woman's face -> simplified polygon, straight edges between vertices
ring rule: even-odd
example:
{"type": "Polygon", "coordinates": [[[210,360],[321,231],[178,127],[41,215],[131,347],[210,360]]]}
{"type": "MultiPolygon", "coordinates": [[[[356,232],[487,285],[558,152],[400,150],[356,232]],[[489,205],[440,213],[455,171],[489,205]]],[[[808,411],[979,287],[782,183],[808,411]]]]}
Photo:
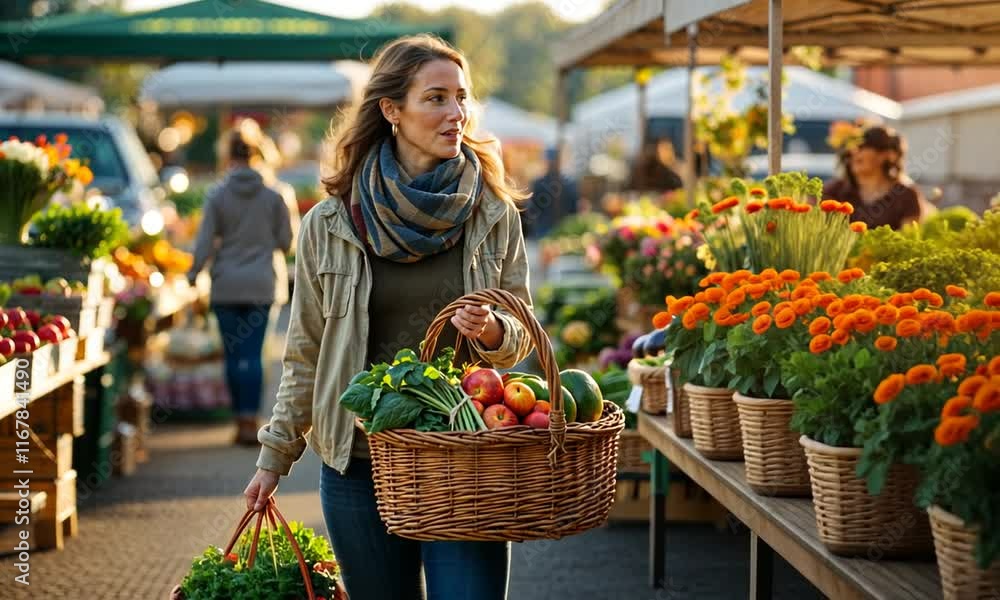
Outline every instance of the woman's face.
{"type": "Polygon", "coordinates": [[[866,177],[883,173],[883,165],[890,160],[892,152],[888,151],[881,151],[868,147],[863,146],[854,150],[851,155],[850,162],[851,169],[855,176],[866,177]]]}
{"type": "Polygon", "coordinates": [[[466,102],[468,94],[465,74],[458,65],[448,60],[435,60],[425,64],[417,72],[403,104],[398,110],[398,138],[422,153],[443,160],[454,158],[459,155],[468,113],[466,102]]]}

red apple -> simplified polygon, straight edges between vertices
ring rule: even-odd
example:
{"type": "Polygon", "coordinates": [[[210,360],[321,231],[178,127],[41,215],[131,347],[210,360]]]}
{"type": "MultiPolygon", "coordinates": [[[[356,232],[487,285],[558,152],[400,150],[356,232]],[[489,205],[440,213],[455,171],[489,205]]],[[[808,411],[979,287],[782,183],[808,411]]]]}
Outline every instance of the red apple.
{"type": "Polygon", "coordinates": [[[495,369],[484,369],[480,368],[468,374],[462,381],[461,385],[463,390],[472,398],[479,401],[485,406],[497,404],[504,400],[504,389],[501,377],[495,369]]]}
{"type": "Polygon", "coordinates": [[[67,334],[71,329],[71,323],[67,318],[61,315],[46,315],[42,320],[43,323],[48,324],[53,324],[58,327],[64,338],[69,337],[67,334]]]}
{"type": "Polygon", "coordinates": [[[24,310],[19,307],[6,310],[6,314],[9,319],[9,327],[15,330],[28,328],[30,324],[24,310]]]}
{"type": "Polygon", "coordinates": [[[494,429],[519,425],[518,417],[508,408],[502,404],[494,404],[485,408],[482,417],[488,429],[494,429]]]}
{"type": "Polygon", "coordinates": [[[472,403],[479,415],[482,415],[484,411],[484,407],[482,403],[477,400],[473,400],[472,403]]]}
{"type": "Polygon", "coordinates": [[[43,291],[41,287],[35,286],[26,286],[28,287],[23,287],[17,290],[17,293],[24,295],[41,295],[43,291]]]}
{"type": "Polygon", "coordinates": [[[540,400],[535,403],[533,410],[535,412],[539,412],[543,413],[547,415],[550,414],[551,407],[549,401],[540,400]]]}
{"type": "Polygon", "coordinates": [[[0,356],[7,358],[11,356],[15,353],[15,344],[13,339],[9,338],[0,338],[0,356]]]}
{"type": "Polygon", "coordinates": [[[548,429],[549,425],[549,414],[537,411],[533,411],[523,419],[523,423],[533,428],[542,429],[548,429]]]}
{"type": "Polygon", "coordinates": [[[504,404],[520,417],[527,416],[534,408],[536,400],[535,394],[531,388],[525,384],[519,381],[515,381],[508,384],[504,389],[504,404]]]}
{"type": "Polygon", "coordinates": [[[6,312],[0,308],[0,330],[4,329],[4,328],[8,327],[10,319],[6,312]]]}
{"type": "Polygon", "coordinates": [[[26,310],[25,313],[27,319],[30,324],[32,329],[37,330],[41,322],[41,315],[37,311],[31,310],[26,310]]]}
{"type": "Polygon", "coordinates": [[[39,339],[44,343],[48,343],[57,344],[63,340],[63,336],[58,326],[52,323],[41,326],[36,332],[39,339]]]}
{"type": "Polygon", "coordinates": [[[15,354],[25,354],[33,352],[41,345],[41,341],[36,333],[28,330],[19,330],[14,333],[13,339],[15,346],[15,354]]]}

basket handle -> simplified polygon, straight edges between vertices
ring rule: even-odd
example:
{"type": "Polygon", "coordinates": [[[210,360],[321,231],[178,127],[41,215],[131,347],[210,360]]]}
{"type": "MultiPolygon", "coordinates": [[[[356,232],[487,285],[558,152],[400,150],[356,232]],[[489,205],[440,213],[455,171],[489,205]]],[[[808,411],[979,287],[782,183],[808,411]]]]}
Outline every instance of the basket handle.
{"type": "Polygon", "coordinates": [[[284,517],[277,508],[274,498],[270,497],[263,511],[257,512],[252,508],[248,509],[241,519],[235,532],[223,552],[223,560],[230,553],[241,535],[250,524],[256,513],[257,519],[250,553],[247,563],[249,569],[253,567],[256,557],[256,552],[262,525],[266,518],[273,529],[276,529],[275,516],[283,526],[283,532],[293,549],[304,581],[309,600],[316,600],[308,567],[301,550],[294,538],[284,517]]]}
{"type": "Polygon", "coordinates": [[[550,462],[554,463],[557,450],[563,450],[566,428],[565,414],[561,382],[558,367],[549,337],[526,303],[515,295],[503,289],[492,288],[477,291],[460,297],[442,309],[428,327],[421,349],[421,362],[428,362],[433,359],[438,338],[446,325],[459,308],[472,306],[495,305],[504,308],[525,327],[537,352],[539,362],[545,376],[549,390],[551,406],[549,428],[552,448],[549,455],[550,462]]]}

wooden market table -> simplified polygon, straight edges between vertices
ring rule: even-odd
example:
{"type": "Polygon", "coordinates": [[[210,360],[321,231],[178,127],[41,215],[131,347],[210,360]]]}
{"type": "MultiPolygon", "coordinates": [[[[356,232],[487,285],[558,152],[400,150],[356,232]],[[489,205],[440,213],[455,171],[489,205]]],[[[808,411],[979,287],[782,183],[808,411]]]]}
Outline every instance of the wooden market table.
{"type": "MultiPolygon", "coordinates": [[[[36,384],[32,384],[28,391],[29,403],[65,385],[72,383],[76,377],[87,374],[108,364],[111,359],[110,352],[104,352],[90,360],[76,361],[71,368],[62,370],[36,384]]],[[[17,411],[18,405],[15,401],[14,395],[0,397],[0,420],[17,411]]]]}
{"type": "MultiPolygon", "coordinates": [[[[929,561],[869,560],[865,558],[844,558],[830,553],[818,538],[812,502],[810,498],[782,498],[761,496],[751,489],[745,479],[744,463],[708,460],[694,448],[693,441],[675,435],[671,421],[665,417],[639,413],[638,431],[660,453],[712,496],[751,531],[750,599],[771,598],[773,551],[779,554],[825,595],[836,600],[860,598],[869,599],[940,599],[942,594],[937,565],[929,561]]],[[[660,588],[664,580],[665,544],[663,505],[652,498],[650,506],[650,540],[652,584],[660,588]]]]}

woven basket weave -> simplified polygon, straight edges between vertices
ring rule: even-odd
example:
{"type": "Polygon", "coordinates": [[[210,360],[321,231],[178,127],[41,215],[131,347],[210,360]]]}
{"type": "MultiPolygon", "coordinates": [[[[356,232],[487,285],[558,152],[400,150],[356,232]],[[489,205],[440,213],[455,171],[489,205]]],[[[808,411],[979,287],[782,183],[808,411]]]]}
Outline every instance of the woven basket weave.
{"type": "Polygon", "coordinates": [[[619,439],[618,462],[617,469],[619,473],[650,473],[650,464],[644,461],[642,457],[643,453],[652,449],[650,443],[635,430],[626,429],[621,434],[619,439]]]}
{"type": "Polygon", "coordinates": [[[685,438],[692,438],[693,434],[691,420],[690,402],[687,394],[684,388],[680,383],[679,371],[675,369],[670,369],[672,385],[668,393],[673,395],[672,412],[674,432],[678,437],[685,438]]]}
{"type": "Polygon", "coordinates": [[[692,430],[695,447],[704,457],[715,460],[743,460],[743,449],[738,410],[733,400],[733,390],[722,388],[710,388],[686,383],[684,389],[689,400],[692,430]]]}
{"type": "Polygon", "coordinates": [[[944,600],[994,600],[1000,596],[1000,560],[994,561],[992,565],[985,570],[979,569],[973,555],[977,537],[977,530],[966,526],[961,519],[936,505],[928,509],[942,586],[944,600]]]}
{"type": "Polygon", "coordinates": [[[486,304],[504,307],[525,326],[535,347],[551,394],[550,430],[520,426],[485,431],[421,432],[409,429],[386,430],[368,436],[378,510],[390,533],[417,540],[468,540],[517,541],[560,538],[595,528],[605,522],[615,497],[618,439],[625,425],[622,410],[606,400],[601,419],[590,423],[566,423],[559,373],[549,338],[524,302],[504,290],[490,289],[463,296],[443,309],[429,326],[422,348],[421,361],[432,359],[442,329],[460,307],[486,304]]]}
{"type": "Polygon", "coordinates": [[[798,440],[799,436],[790,426],[794,405],[790,399],[769,399],[747,397],[737,392],[734,397],[739,413],[747,482],[756,493],[768,496],[809,496],[811,490],[808,467],[803,449],[798,440]]]}
{"type": "Polygon", "coordinates": [[[891,468],[882,491],[878,496],[869,495],[866,481],[856,475],[856,468],[861,455],[861,449],[828,446],[802,436],[799,443],[804,447],[808,463],[819,538],[831,552],[845,556],[890,557],[929,556],[933,547],[929,521],[926,514],[915,506],[914,497],[919,475],[915,469],[900,465],[891,468]]]}
{"type": "Polygon", "coordinates": [[[667,366],[648,366],[640,364],[637,360],[633,360],[628,363],[627,370],[630,381],[633,385],[640,385],[643,389],[641,400],[641,409],[650,414],[658,415],[666,413],[668,402],[666,380],[667,366]]]}

